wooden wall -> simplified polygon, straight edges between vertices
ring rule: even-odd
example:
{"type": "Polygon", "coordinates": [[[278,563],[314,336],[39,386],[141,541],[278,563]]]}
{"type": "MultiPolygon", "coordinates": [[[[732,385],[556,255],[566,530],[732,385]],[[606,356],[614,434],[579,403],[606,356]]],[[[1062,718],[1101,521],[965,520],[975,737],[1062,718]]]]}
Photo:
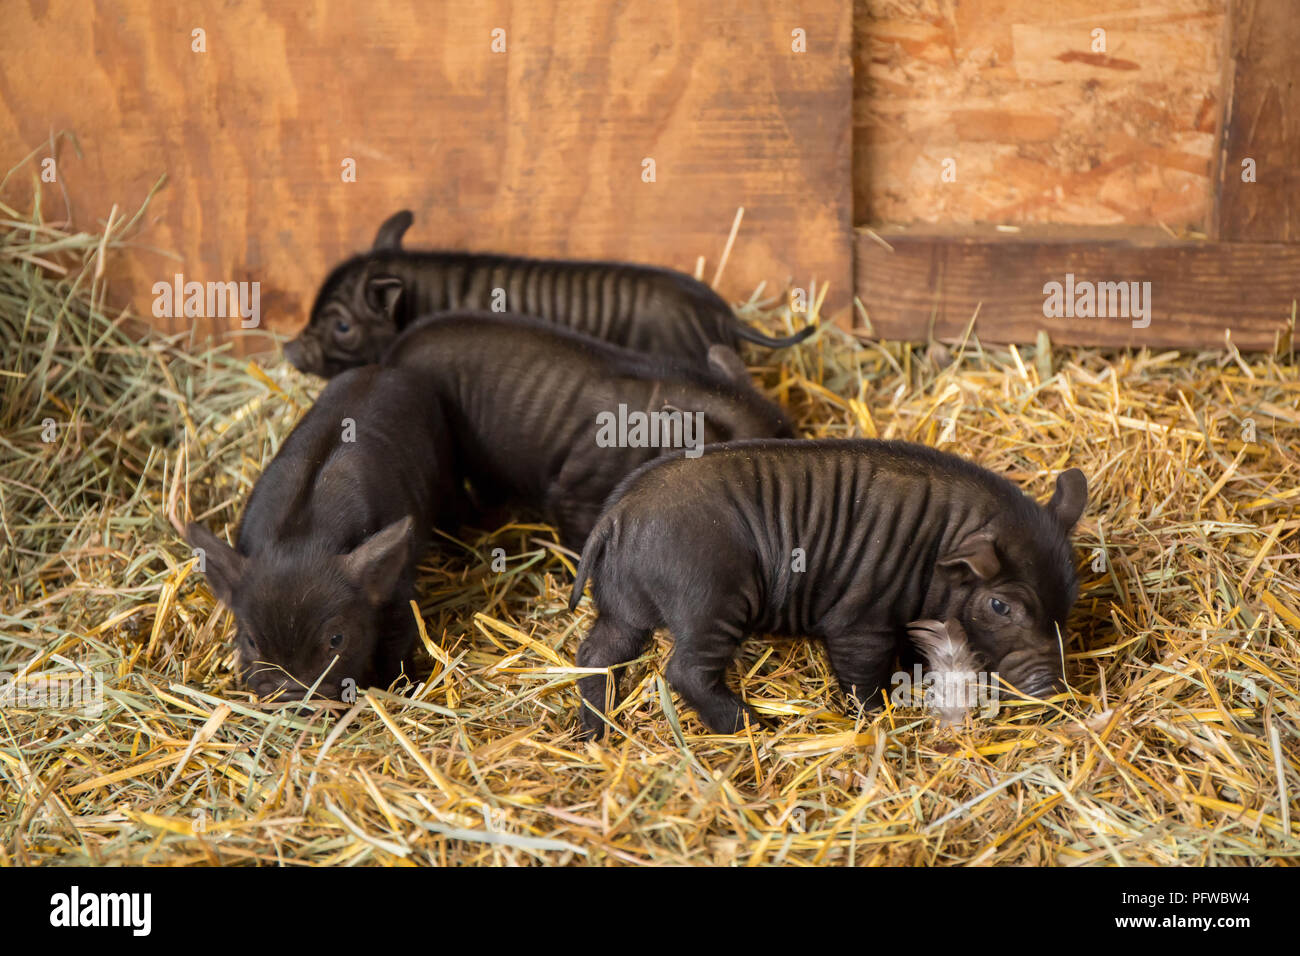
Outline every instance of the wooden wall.
{"type": "MultiPolygon", "coordinates": [[[[830,307],[843,311],[851,296],[851,5],[843,0],[533,0],[476,2],[228,0],[220,5],[189,0],[33,0],[5,4],[0,14],[0,133],[9,167],[60,129],[76,131],[84,156],[62,147],[58,169],[77,227],[95,230],[115,203],[132,213],[162,173],[168,180],[151,207],[142,243],[178,254],[177,261],[143,249],[121,267],[124,288],[148,316],[152,284],[180,272],[193,281],[260,281],[264,325],[291,332],[303,322],[315,289],[333,261],[368,245],[381,218],[407,206],[417,215],[406,244],[555,256],[621,258],[659,263],[692,272],[700,255],[711,279],[739,205],[746,214],[719,289],[734,300],[747,297],[760,281],[831,284],[830,307]],[[506,52],[492,52],[493,29],[505,29],[506,52]],[[342,162],[356,161],[356,183],[342,182],[342,162]],[[192,30],[205,30],[206,52],[193,52],[192,30]],[[656,182],[643,182],[643,159],[655,160],[656,182]],[[806,52],[792,51],[794,30],[806,34],[806,52]]],[[[64,218],[61,193],[47,186],[45,215],[64,218]]],[[[30,195],[31,174],[15,176],[8,200],[30,195]]],[[[233,324],[217,320],[200,324],[201,333],[233,324]]],[[[157,321],[179,329],[191,320],[157,321]]]]}
{"type": "MultiPolygon", "coordinates": [[[[149,246],[118,266],[139,310],[148,315],[152,284],[182,271],[188,280],[259,280],[266,326],[295,331],[329,265],[368,244],[379,221],[400,207],[417,213],[407,244],[656,262],[712,277],[738,206],[746,213],[719,290],[736,301],[762,283],[830,283],[829,314],[851,322],[850,294],[859,298],[878,336],[959,338],[978,309],[975,333],[986,341],[1030,341],[1044,328],[1060,343],[1111,345],[1270,348],[1288,337],[1300,281],[1300,26],[1292,0],[527,0],[347,2],[103,0],[28,0],[0,7],[0,134],[14,162],[62,128],[76,131],[85,155],[60,149],[60,177],[78,227],[96,229],[113,202],[132,212],[161,173],[168,177],[140,237],[149,246]],[[1071,276],[1097,283],[1152,283],[1150,324],[1123,315],[1076,318],[1044,315],[1044,286],[1071,276]],[[357,182],[342,182],[341,162],[355,159],[357,182]],[[192,52],[193,29],[206,30],[206,53],[192,52]],[[505,30],[506,52],[492,52],[492,30],[505,30]],[[642,181],[644,159],[656,161],[656,182],[642,181]],[[1105,53],[1093,50],[1095,28],[1105,30],[1105,53]],[[806,35],[806,53],[792,49],[794,31],[806,35]],[[1246,159],[1259,167],[1249,181],[1240,172],[1246,159]]],[[[46,216],[62,218],[62,196],[47,189],[46,216]]],[[[13,179],[8,194],[30,188],[30,172],[13,179]]],[[[233,325],[220,320],[199,322],[200,333],[233,325]]]]}
{"type": "Polygon", "coordinates": [[[1300,243],[1300,5],[1287,0],[1234,0],[1231,41],[1225,68],[1227,90],[1217,191],[1211,235],[1233,241],[1300,243]],[[1248,182],[1241,164],[1249,158],[1256,166],[1248,182]]]}
{"type": "Polygon", "coordinates": [[[1300,17],[1291,0],[910,0],[857,0],[855,173],[857,210],[856,292],[876,334],[888,338],[959,340],[969,328],[985,342],[1032,342],[1039,330],[1064,344],[1265,350],[1293,348],[1300,275],[1300,17]],[[1093,288],[1116,283],[1149,291],[1146,314],[1057,312],[1048,301],[1051,286],[1076,283],[1093,288]],[[948,155],[956,160],[956,182],[942,182],[938,163],[948,155]],[[1106,29],[1107,54],[1093,54],[1090,44],[1093,28],[1106,29]]]}
{"type": "Polygon", "coordinates": [[[1226,0],[978,0],[855,0],[855,223],[958,223],[1120,225],[1164,225],[1176,229],[1204,229],[1211,205],[1213,163],[1222,98],[1226,0]],[[1105,53],[1094,52],[1094,29],[1104,30],[1105,53]],[[951,160],[956,180],[942,179],[944,160],[951,160]]]}

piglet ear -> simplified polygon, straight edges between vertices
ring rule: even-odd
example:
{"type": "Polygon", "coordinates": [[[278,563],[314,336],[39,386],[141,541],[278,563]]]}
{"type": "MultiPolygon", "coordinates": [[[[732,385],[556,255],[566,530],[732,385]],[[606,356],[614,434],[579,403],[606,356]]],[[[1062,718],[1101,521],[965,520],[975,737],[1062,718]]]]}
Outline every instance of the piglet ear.
{"type": "Polygon", "coordinates": [[[391,597],[404,571],[412,544],[413,518],[407,516],[389,525],[367,539],[351,552],[342,557],[343,570],[349,581],[363,591],[369,601],[376,606],[384,603],[391,597]]]}
{"type": "Polygon", "coordinates": [[[400,250],[402,237],[413,223],[413,214],[408,210],[402,210],[387,219],[380,227],[375,238],[372,250],[400,250]]]}
{"type": "Polygon", "coordinates": [[[752,380],[746,367],[735,351],[725,345],[715,344],[708,349],[707,359],[710,369],[728,381],[742,388],[752,388],[752,380]]]}
{"type": "Polygon", "coordinates": [[[387,274],[373,275],[365,281],[365,300],[368,307],[373,311],[391,318],[395,316],[398,303],[403,292],[403,281],[395,276],[387,274]]]}
{"type": "Polygon", "coordinates": [[[982,580],[989,580],[996,576],[1001,569],[1001,563],[997,553],[992,534],[988,532],[975,532],[967,537],[952,551],[941,558],[937,564],[941,567],[966,569],[982,580]]]}
{"type": "Polygon", "coordinates": [[[231,606],[235,592],[243,575],[247,559],[205,527],[196,523],[190,523],[186,530],[186,539],[191,547],[202,553],[200,567],[214,594],[222,603],[231,606]]]}
{"type": "Polygon", "coordinates": [[[1072,530],[1084,510],[1087,500],[1087,481],[1082,471],[1076,467],[1060,473],[1057,479],[1055,492],[1046,506],[1047,510],[1055,516],[1067,533],[1072,530]]]}

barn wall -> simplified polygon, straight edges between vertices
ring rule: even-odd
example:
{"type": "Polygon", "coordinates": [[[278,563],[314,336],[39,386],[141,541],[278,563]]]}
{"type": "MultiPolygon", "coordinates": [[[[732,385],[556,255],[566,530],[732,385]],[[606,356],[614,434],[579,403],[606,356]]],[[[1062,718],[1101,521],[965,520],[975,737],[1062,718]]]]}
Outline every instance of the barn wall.
{"type": "Polygon", "coordinates": [[[855,0],[855,223],[956,223],[1120,225],[1161,225],[1177,230],[1204,230],[1212,204],[1216,130],[1222,110],[1226,0],[855,0]],[[1105,53],[1093,52],[1093,29],[1105,30],[1105,53]],[[942,179],[943,163],[953,161],[955,182],[942,179]]]}
{"type": "MultiPolygon", "coordinates": [[[[762,283],[830,284],[826,313],[848,322],[865,312],[879,335],[907,338],[961,335],[978,310],[977,334],[987,341],[1023,341],[1045,327],[1057,341],[1084,344],[1175,344],[1267,348],[1287,334],[1298,275],[1295,103],[1300,21],[1274,0],[632,0],[342,3],[230,0],[220,5],[156,0],[31,0],[0,6],[0,132],[13,164],[30,151],[59,156],[59,183],[43,188],[46,217],[62,220],[68,196],[75,226],[98,230],[115,201],[129,215],[165,173],[140,230],[140,249],[115,263],[114,290],[148,316],[154,283],[179,273],[194,281],[259,281],[264,326],[294,332],[329,266],[369,243],[378,222],[400,207],[417,213],[408,245],[647,261],[713,276],[738,206],[746,213],[718,289],[736,301],[762,283]],[[1104,278],[1151,281],[1159,293],[1149,329],[1120,316],[1085,323],[1044,321],[1042,283],[1088,267],[1104,278]],[[54,138],[57,130],[75,131],[82,153],[54,138]],[[192,51],[192,30],[206,30],[206,53],[192,51]],[[506,52],[492,52],[493,29],[505,29],[506,52]],[[343,160],[355,160],[357,182],[342,182],[343,160]],[[656,161],[656,182],[642,181],[644,159],[656,161]],[[806,34],[806,53],[792,50],[792,31],[806,34]],[[1094,29],[1105,30],[1105,52],[1094,51],[1094,29]]],[[[155,318],[167,330],[229,331],[235,319],[155,318]]],[[[26,208],[36,166],[26,165],[4,190],[4,199],[26,208]]]]}
{"type": "MultiPolygon", "coordinates": [[[[284,332],[298,328],[329,265],[367,244],[382,217],[408,206],[417,216],[407,244],[552,256],[624,258],[694,271],[700,255],[711,279],[739,205],[746,214],[719,288],[732,299],[746,298],[760,281],[831,284],[831,310],[846,307],[851,290],[851,6],[848,0],[632,0],[492,0],[471,4],[396,0],[380,3],[231,0],[220,5],[164,0],[33,0],[0,9],[0,134],[11,166],[61,129],[74,130],[83,152],[58,147],[59,184],[45,189],[44,214],[62,220],[65,188],[77,227],[100,229],[114,201],[133,213],[161,174],[168,179],[149,209],[141,242],[179,258],[144,249],[119,266],[121,290],[148,316],[154,283],[180,272],[193,281],[260,281],[263,324],[284,332]],[[506,53],[493,52],[491,30],[505,29],[506,53]],[[206,53],[191,50],[195,28],[206,30],[206,53]],[[356,183],[342,182],[342,162],[356,161],[356,183]],[[791,50],[795,29],[805,30],[807,51],[791,50]],[[656,163],[656,182],[642,181],[645,158],[656,163]]],[[[6,190],[7,201],[29,201],[33,175],[25,169],[6,190]]],[[[229,329],[232,320],[202,319],[199,333],[229,329]]],[[[172,331],[194,324],[182,318],[153,320],[172,331]]]]}

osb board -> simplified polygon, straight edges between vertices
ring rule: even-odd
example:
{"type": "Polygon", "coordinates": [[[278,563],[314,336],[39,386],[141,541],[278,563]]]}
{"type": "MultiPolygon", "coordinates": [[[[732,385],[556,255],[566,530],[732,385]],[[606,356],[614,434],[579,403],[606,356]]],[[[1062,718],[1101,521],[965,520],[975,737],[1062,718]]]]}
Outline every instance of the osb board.
{"type": "MultiPolygon", "coordinates": [[[[543,255],[640,260],[691,271],[702,254],[711,279],[739,205],[746,213],[719,289],[733,300],[748,296],[760,281],[831,284],[831,308],[847,305],[851,287],[851,6],[848,0],[635,0],[528,0],[457,4],[403,0],[378,4],[230,1],[219,5],[163,0],[111,0],[93,5],[71,0],[6,5],[0,43],[0,139],[7,144],[7,167],[62,128],[76,131],[85,158],[64,147],[58,165],[77,227],[96,229],[114,203],[133,211],[161,173],[168,175],[141,242],[180,255],[177,261],[144,250],[122,266],[137,308],[149,316],[154,283],[182,272],[188,281],[260,281],[263,325],[290,332],[303,322],[316,287],[334,261],[369,244],[379,220],[403,206],[417,214],[407,244],[543,255]],[[493,28],[505,29],[506,53],[491,50],[493,28]],[[192,52],[193,29],[206,30],[206,53],[192,52]],[[356,183],[342,182],[342,162],[357,161],[356,183]],[[806,31],[806,53],[791,50],[795,29],[806,31]],[[656,161],[656,182],[642,181],[645,158],[656,161]]],[[[63,198],[47,186],[46,216],[64,218],[63,198]]],[[[233,321],[203,319],[198,331],[230,327],[233,321]]],[[[192,319],[157,319],[167,329],[187,328],[192,319]]]]}
{"type": "Polygon", "coordinates": [[[1205,229],[1211,202],[1216,129],[1221,112],[1226,0],[855,0],[855,223],[1070,223],[1090,225],[1164,224],[1171,228],[1205,229]],[[1105,29],[1106,54],[1093,53],[1093,29],[1105,29]],[[955,182],[941,179],[945,159],[954,160],[955,182]]]}
{"type": "Polygon", "coordinates": [[[1231,10],[1231,59],[1227,99],[1230,105],[1224,133],[1218,210],[1217,235],[1226,239],[1300,242],[1300,12],[1295,3],[1276,0],[1235,0],[1231,10]]]}
{"type": "Polygon", "coordinates": [[[961,339],[974,316],[973,333],[987,343],[1033,343],[1042,329],[1058,344],[1222,350],[1228,341],[1244,350],[1270,350],[1286,339],[1300,293],[1300,244],[1174,240],[1158,230],[1127,227],[1091,232],[1046,225],[1008,234],[987,226],[970,226],[964,233],[949,229],[883,230],[875,236],[861,231],[857,245],[858,293],[875,335],[893,340],[961,339]],[[1094,299],[1100,283],[1138,283],[1146,310],[1107,308],[1108,315],[1044,314],[1049,282],[1075,289],[1074,301],[1082,305],[1083,283],[1090,283],[1094,299]]]}

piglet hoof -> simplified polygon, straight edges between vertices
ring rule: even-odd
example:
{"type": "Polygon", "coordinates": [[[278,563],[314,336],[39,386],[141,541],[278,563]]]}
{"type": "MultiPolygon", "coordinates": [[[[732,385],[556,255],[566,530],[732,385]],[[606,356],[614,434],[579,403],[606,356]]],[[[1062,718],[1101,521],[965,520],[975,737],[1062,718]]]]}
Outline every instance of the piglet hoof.
{"type": "Polygon", "coordinates": [[[578,741],[600,741],[606,736],[607,726],[604,720],[588,706],[584,704],[581,713],[581,726],[577,736],[578,741]]]}
{"type": "MultiPolygon", "coordinates": [[[[737,708],[734,716],[725,722],[721,721],[715,725],[710,725],[710,729],[715,733],[744,736],[751,732],[756,733],[770,729],[769,725],[749,705],[742,705],[737,708]]],[[[710,723],[706,720],[706,726],[710,723]]]]}
{"type": "Polygon", "coordinates": [[[749,728],[756,733],[763,730],[767,730],[771,729],[771,725],[754,710],[747,705],[742,708],[742,714],[738,731],[740,733],[746,733],[746,728],[745,724],[747,719],[749,728]]]}

